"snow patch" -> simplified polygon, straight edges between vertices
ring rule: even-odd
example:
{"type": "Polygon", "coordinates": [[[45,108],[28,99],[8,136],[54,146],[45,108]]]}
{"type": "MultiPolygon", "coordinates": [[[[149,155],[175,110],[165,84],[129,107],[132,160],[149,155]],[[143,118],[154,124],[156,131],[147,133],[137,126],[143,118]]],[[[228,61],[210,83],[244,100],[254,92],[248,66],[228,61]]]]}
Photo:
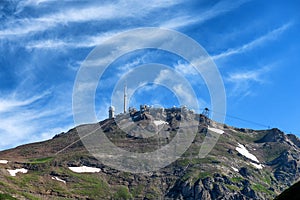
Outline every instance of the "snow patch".
{"type": "Polygon", "coordinates": [[[96,173],[101,171],[101,170],[100,168],[96,168],[84,166],[80,167],[69,167],[70,170],[77,173],[96,173]]]}
{"type": "Polygon", "coordinates": [[[236,149],[239,153],[248,158],[258,163],[259,163],[259,162],[255,155],[251,154],[246,148],[244,145],[238,143],[238,147],[236,147],[236,149]]]}
{"type": "Polygon", "coordinates": [[[233,167],[231,167],[235,172],[239,172],[239,170],[237,168],[233,167]]]}
{"type": "Polygon", "coordinates": [[[258,169],[262,169],[264,166],[262,164],[258,164],[251,162],[249,163],[258,169]]]}
{"type": "Polygon", "coordinates": [[[64,183],[65,185],[66,183],[66,181],[61,179],[57,177],[50,177],[54,180],[56,180],[64,183]]]}
{"type": "Polygon", "coordinates": [[[208,130],[212,131],[219,134],[223,134],[224,132],[224,131],[220,129],[214,128],[208,126],[208,130]]]}
{"type": "Polygon", "coordinates": [[[29,171],[27,169],[23,168],[19,169],[11,170],[7,169],[7,170],[10,174],[12,176],[16,176],[17,173],[26,173],[29,171]]]}
{"type": "Polygon", "coordinates": [[[153,123],[157,126],[165,124],[168,124],[168,122],[161,120],[154,120],[153,123]]]}
{"type": "Polygon", "coordinates": [[[7,164],[9,162],[6,160],[0,160],[0,164],[7,164]]]}

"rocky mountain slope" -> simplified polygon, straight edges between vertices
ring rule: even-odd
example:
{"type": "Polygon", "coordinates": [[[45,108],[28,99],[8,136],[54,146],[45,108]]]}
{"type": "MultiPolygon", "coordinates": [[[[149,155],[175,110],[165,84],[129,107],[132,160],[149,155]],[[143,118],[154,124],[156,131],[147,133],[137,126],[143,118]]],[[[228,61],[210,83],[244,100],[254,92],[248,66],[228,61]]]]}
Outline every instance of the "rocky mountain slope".
{"type": "MultiPolygon", "coordinates": [[[[173,139],[181,125],[181,120],[188,120],[198,124],[196,137],[186,152],[176,161],[158,171],[138,174],[120,171],[105,165],[90,154],[80,140],[76,128],[70,130],[66,133],[59,134],[47,141],[20,146],[16,148],[0,152],[0,199],[81,199],[203,199],[207,200],[214,199],[242,200],[251,199],[273,199],[285,189],[300,179],[300,141],[295,135],[287,135],[277,129],[261,130],[240,129],[212,121],[202,115],[196,114],[190,111],[172,108],[141,112],[136,110],[132,113],[118,115],[113,119],[109,119],[99,122],[106,135],[113,143],[122,148],[134,152],[147,152],[155,150],[169,143],[173,139]],[[204,159],[198,156],[199,151],[206,134],[219,134],[220,138],[211,152],[204,159]],[[156,133],[147,138],[141,135],[142,130],[156,133]],[[123,127],[127,120],[132,121],[124,133],[123,127]]],[[[92,125],[81,125],[81,129],[89,129],[92,125]]]]}

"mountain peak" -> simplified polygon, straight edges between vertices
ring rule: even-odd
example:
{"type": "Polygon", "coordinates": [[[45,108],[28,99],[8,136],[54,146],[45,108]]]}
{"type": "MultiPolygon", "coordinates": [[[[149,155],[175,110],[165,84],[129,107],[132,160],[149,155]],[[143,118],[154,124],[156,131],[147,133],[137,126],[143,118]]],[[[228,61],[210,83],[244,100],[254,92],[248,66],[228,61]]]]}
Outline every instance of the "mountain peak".
{"type": "Polygon", "coordinates": [[[258,142],[256,143],[272,142],[281,142],[286,141],[286,136],[282,131],[277,128],[273,128],[273,129],[266,130],[266,135],[262,138],[255,142],[258,142]]]}
{"type": "MultiPolygon", "coordinates": [[[[177,132],[181,127],[181,120],[188,120],[193,123],[197,122],[197,132],[193,142],[184,154],[174,162],[159,170],[141,174],[131,173],[117,170],[104,164],[89,153],[81,141],[76,128],[71,129],[66,133],[61,133],[47,141],[25,145],[12,149],[0,152],[0,158],[8,162],[0,165],[0,192],[7,193],[11,191],[20,198],[30,195],[37,198],[90,199],[130,199],[134,198],[141,199],[205,199],[209,200],[216,199],[268,199],[273,198],[284,189],[300,178],[300,171],[298,137],[290,135],[286,135],[278,129],[262,130],[239,129],[215,122],[203,115],[172,108],[160,110],[150,110],[146,112],[121,114],[109,119],[98,122],[107,138],[117,146],[130,152],[141,153],[153,152],[171,142],[176,134],[183,134],[177,132]],[[199,151],[206,136],[218,134],[219,140],[210,153],[204,158],[199,158],[199,151]],[[25,174],[17,173],[17,179],[11,178],[7,170],[15,170],[22,169],[28,170],[25,174]],[[36,180],[27,182],[25,187],[24,180],[36,180]],[[146,131],[146,135],[141,133],[141,130],[146,131]],[[86,169],[90,170],[80,174],[86,169]],[[71,171],[76,168],[81,170],[71,171]]],[[[79,125],[81,130],[90,130],[95,124],[79,125]]]]}

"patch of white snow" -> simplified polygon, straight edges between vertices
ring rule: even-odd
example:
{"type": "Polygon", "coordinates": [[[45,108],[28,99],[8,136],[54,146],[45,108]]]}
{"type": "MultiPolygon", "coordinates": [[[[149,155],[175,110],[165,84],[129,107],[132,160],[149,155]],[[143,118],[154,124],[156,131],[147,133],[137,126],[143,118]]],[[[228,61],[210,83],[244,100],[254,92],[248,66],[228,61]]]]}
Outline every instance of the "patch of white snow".
{"type": "Polygon", "coordinates": [[[0,160],[0,164],[7,164],[9,162],[6,160],[0,160]]]}
{"type": "Polygon", "coordinates": [[[101,170],[100,168],[96,168],[84,166],[80,166],[82,167],[69,167],[70,170],[77,173],[96,173],[101,171],[101,170]]]}
{"type": "Polygon", "coordinates": [[[56,180],[64,183],[65,185],[66,183],[66,181],[61,179],[57,177],[52,177],[53,180],[56,180]]]}
{"type": "Polygon", "coordinates": [[[220,129],[214,128],[208,126],[208,130],[212,131],[219,134],[223,134],[224,132],[224,131],[220,129]]]}
{"type": "Polygon", "coordinates": [[[251,162],[250,162],[252,165],[258,169],[262,169],[263,167],[263,165],[262,164],[258,164],[251,162]]]}
{"type": "Polygon", "coordinates": [[[10,174],[12,176],[16,176],[17,173],[26,173],[29,171],[27,169],[23,168],[19,169],[11,170],[7,169],[7,170],[10,174]]]}
{"type": "Polygon", "coordinates": [[[168,122],[161,120],[154,120],[153,123],[157,126],[165,124],[168,124],[168,122]]]}
{"type": "Polygon", "coordinates": [[[233,167],[231,167],[235,172],[239,172],[239,170],[237,168],[233,167]]]}
{"type": "Polygon", "coordinates": [[[259,162],[255,155],[251,154],[246,148],[244,145],[238,143],[238,147],[236,147],[236,149],[239,153],[248,158],[258,163],[259,163],[259,162]]]}

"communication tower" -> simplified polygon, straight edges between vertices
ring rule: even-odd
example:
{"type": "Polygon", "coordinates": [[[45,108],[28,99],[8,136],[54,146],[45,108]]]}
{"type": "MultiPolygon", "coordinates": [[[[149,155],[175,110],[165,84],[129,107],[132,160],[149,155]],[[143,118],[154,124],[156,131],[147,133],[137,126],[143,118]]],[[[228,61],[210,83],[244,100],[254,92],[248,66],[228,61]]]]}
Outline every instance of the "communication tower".
{"type": "Polygon", "coordinates": [[[124,113],[126,113],[127,101],[127,86],[125,83],[124,88],[124,113]]]}
{"type": "Polygon", "coordinates": [[[207,108],[205,108],[202,113],[202,115],[203,115],[208,118],[209,118],[210,112],[211,111],[207,108]]]}

